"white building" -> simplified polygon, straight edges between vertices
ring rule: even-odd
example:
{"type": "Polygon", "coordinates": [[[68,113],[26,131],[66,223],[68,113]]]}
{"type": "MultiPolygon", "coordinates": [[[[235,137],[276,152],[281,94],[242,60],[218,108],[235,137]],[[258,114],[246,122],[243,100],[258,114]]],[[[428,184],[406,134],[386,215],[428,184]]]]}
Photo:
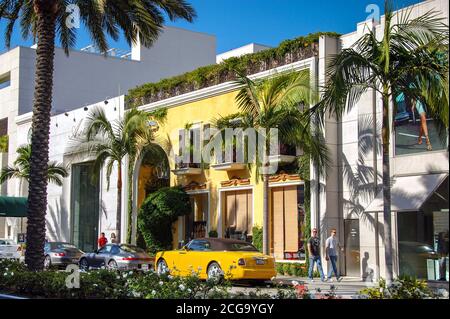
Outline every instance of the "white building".
{"type": "MultiPolygon", "coordinates": [[[[328,117],[325,126],[325,137],[333,159],[333,163],[326,179],[321,181],[320,196],[313,192],[311,220],[313,226],[318,228],[324,241],[331,229],[336,228],[339,235],[340,242],[346,246],[346,254],[340,258],[340,265],[348,276],[367,278],[367,280],[385,276],[383,234],[382,175],[381,132],[382,110],[380,95],[372,90],[363,95],[355,107],[338,122],[328,117]],[[372,135],[376,130],[376,138],[372,135]]],[[[439,139],[432,120],[427,120],[430,138],[434,151],[427,151],[424,139],[422,145],[417,145],[420,123],[417,114],[410,114],[406,121],[397,121],[390,140],[390,155],[392,187],[392,228],[394,259],[394,274],[415,274],[425,278],[436,278],[438,265],[430,259],[426,260],[423,256],[431,249],[437,251],[437,235],[447,232],[447,246],[448,242],[448,198],[448,178],[449,166],[448,139],[442,143],[439,139]]],[[[340,39],[324,38],[319,44],[319,84],[325,81],[325,66],[330,56],[350,47],[365,33],[372,29],[381,40],[384,31],[382,15],[380,23],[371,20],[359,23],[355,31],[341,36],[340,39]]],[[[431,10],[439,12],[449,25],[449,3],[444,0],[428,0],[403,10],[411,10],[411,19],[419,16],[431,10]]]]}
{"type": "MultiPolygon", "coordinates": [[[[138,44],[132,46],[131,53],[122,56],[109,56],[105,58],[102,54],[93,53],[88,50],[82,51],[71,50],[68,58],[62,49],[56,48],[54,64],[53,114],[61,114],[99,101],[103,101],[122,94],[132,88],[143,83],[159,81],[161,79],[193,70],[199,67],[215,63],[216,53],[216,40],[214,36],[173,27],[165,27],[159,38],[150,49],[144,47],[138,44]]],[[[3,153],[0,162],[3,167],[14,162],[17,155],[15,151],[19,145],[28,141],[17,136],[16,117],[31,112],[33,104],[35,65],[36,52],[34,48],[18,46],[0,55],[0,136],[9,135],[9,153],[3,153]]],[[[2,185],[2,195],[17,196],[26,196],[27,186],[16,180],[11,180],[6,185],[2,185]]],[[[0,221],[0,236],[8,235],[5,229],[15,223],[15,219],[9,219],[4,228],[5,220],[0,221]]],[[[16,232],[9,232],[10,237],[15,238],[16,232]]]]}

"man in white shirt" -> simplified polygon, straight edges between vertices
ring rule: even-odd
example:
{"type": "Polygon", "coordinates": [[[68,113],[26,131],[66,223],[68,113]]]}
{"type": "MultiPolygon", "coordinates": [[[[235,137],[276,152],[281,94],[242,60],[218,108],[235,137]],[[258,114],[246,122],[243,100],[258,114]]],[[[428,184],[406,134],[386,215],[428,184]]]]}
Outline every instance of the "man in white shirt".
{"type": "Polygon", "coordinates": [[[338,254],[339,250],[342,250],[337,238],[336,237],[336,229],[332,229],[331,232],[331,236],[327,238],[326,243],[326,260],[331,262],[331,267],[328,272],[328,281],[332,281],[331,276],[332,278],[332,271],[334,271],[337,281],[341,281],[342,278],[339,275],[337,268],[337,262],[338,254]]]}

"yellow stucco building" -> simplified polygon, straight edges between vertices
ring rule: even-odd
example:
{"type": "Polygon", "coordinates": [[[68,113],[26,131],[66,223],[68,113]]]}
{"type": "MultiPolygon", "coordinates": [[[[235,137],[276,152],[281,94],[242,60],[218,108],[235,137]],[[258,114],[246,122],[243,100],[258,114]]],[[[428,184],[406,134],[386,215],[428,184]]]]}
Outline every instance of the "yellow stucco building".
{"type": "MultiPolygon", "coordinates": [[[[215,119],[239,112],[235,99],[239,88],[233,82],[228,82],[140,106],[142,110],[152,111],[163,108],[167,109],[167,119],[158,126],[156,142],[167,152],[170,169],[169,186],[182,186],[191,197],[192,207],[191,214],[180,218],[173,227],[174,248],[191,239],[210,236],[217,232],[218,237],[227,237],[252,240],[254,227],[263,227],[263,197],[264,191],[262,179],[256,173],[256,164],[250,167],[245,163],[241,163],[235,159],[231,162],[212,163],[205,167],[200,164],[177,164],[176,159],[186,141],[180,138],[180,132],[199,130],[202,146],[205,142],[205,134],[215,119]]],[[[291,147],[289,152],[282,153],[272,160],[278,161],[278,171],[269,178],[270,190],[269,194],[270,252],[279,260],[299,260],[299,251],[304,251],[302,228],[305,218],[304,205],[304,183],[294,171],[285,170],[283,164],[289,164],[295,161],[298,150],[291,147]]],[[[316,64],[314,57],[253,75],[254,78],[264,78],[275,72],[308,70],[312,71],[316,64]]],[[[155,173],[155,168],[142,164],[139,169],[137,208],[141,205],[147,194],[146,187],[155,173]]],[[[187,134],[191,139],[192,144],[193,134],[187,134]]]]}

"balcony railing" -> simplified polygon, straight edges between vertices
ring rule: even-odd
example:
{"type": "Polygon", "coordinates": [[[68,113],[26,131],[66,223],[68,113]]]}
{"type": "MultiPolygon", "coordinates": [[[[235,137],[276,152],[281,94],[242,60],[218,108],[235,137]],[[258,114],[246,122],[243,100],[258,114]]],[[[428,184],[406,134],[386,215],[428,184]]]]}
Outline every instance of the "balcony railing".
{"type": "Polygon", "coordinates": [[[198,175],[202,173],[202,170],[199,163],[186,163],[180,162],[175,165],[175,169],[171,171],[176,175],[198,175]]]}

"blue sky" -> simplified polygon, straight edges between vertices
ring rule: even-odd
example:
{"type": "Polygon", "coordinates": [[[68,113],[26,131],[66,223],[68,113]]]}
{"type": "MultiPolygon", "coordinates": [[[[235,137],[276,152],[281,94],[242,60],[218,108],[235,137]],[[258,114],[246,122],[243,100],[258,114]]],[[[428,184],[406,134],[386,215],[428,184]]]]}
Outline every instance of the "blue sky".
{"type": "MultiPolygon", "coordinates": [[[[215,35],[217,39],[217,51],[220,53],[252,42],[274,46],[284,40],[293,38],[313,32],[322,31],[333,31],[341,33],[346,33],[354,31],[357,23],[366,19],[369,13],[366,13],[366,7],[370,4],[379,5],[382,12],[384,0],[318,0],[314,1],[308,0],[189,0],[197,11],[198,17],[192,24],[181,21],[170,22],[166,24],[215,35]]],[[[81,28],[78,38],[76,48],[80,48],[90,44],[89,36],[81,28]]],[[[13,35],[12,47],[19,45],[31,45],[32,41],[23,41],[17,29],[13,35]]],[[[397,0],[393,3],[398,8],[420,2],[420,0],[397,0]]],[[[3,34],[4,34],[4,24],[3,21],[0,25],[0,52],[5,49],[3,34]]],[[[127,49],[126,41],[121,40],[117,43],[111,43],[112,47],[127,49]]]]}

